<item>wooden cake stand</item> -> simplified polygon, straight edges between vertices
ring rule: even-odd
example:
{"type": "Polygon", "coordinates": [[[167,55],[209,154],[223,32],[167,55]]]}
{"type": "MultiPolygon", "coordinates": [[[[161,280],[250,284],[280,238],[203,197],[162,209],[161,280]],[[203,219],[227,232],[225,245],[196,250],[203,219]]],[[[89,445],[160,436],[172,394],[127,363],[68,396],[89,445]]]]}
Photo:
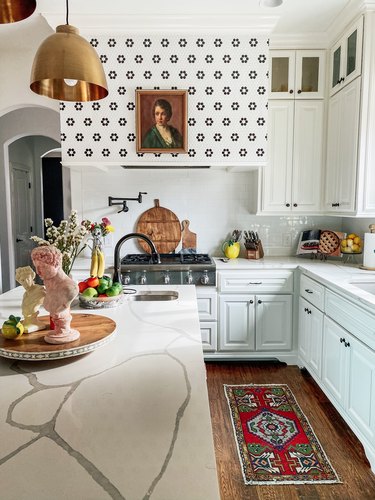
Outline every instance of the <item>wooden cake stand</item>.
{"type": "Polygon", "coordinates": [[[0,356],[13,359],[34,361],[50,359],[60,359],[79,355],[90,352],[108,343],[112,338],[116,329],[116,324],[113,320],[101,315],[91,314],[72,314],[72,318],[71,327],[80,331],[80,338],[72,342],[58,345],[45,343],[44,336],[49,332],[50,316],[42,316],[37,318],[46,324],[47,328],[33,333],[24,334],[15,340],[7,339],[0,334],[0,356]]]}

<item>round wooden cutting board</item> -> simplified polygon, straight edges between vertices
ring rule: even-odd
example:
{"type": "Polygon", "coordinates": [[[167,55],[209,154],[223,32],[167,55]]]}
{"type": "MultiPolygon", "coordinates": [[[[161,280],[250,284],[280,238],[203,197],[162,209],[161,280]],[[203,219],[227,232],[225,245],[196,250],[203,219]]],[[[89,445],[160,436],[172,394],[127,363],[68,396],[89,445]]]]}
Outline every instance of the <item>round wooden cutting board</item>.
{"type": "MultiPolygon", "coordinates": [[[[167,253],[174,252],[181,239],[181,225],[179,220],[175,214],[170,210],[159,205],[159,200],[156,198],[154,207],[144,212],[140,217],[137,223],[136,230],[137,232],[142,233],[149,237],[154,243],[158,252],[161,253],[167,253]]],[[[150,249],[147,243],[142,240],[138,240],[139,244],[146,253],[150,253],[150,249]]]]}

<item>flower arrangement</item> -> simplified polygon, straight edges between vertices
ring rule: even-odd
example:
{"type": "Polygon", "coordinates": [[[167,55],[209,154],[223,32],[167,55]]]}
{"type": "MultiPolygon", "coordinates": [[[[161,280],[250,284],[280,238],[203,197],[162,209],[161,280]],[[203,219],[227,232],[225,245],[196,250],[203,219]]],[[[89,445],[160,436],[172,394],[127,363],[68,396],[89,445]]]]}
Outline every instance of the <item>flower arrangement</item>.
{"type": "Polygon", "coordinates": [[[82,224],[78,225],[77,218],[77,211],[73,210],[70,214],[68,220],[62,220],[58,227],[54,226],[52,219],[46,218],[44,221],[46,229],[46,240],[37,236],[33,236],[30,238],[40,246],[47,245],[53,245],[61,251],[62,255],[62,269],[68,276],[71,271],[74,262],[77,256],[82,252],[86,245],[81,246],[85,237],[88,233],[86,226],[82,224]]]}
{"type": "Polygon", "coordinates": [[[93,237],[97,237],[100,236],[104,237],[111,232],[114,232],[114,228],[111,224],[111,222],[107,217],[103,217],[101,222],[100,223],[94,222],[87,220],[82,221],[82,224],[93,237]]]}

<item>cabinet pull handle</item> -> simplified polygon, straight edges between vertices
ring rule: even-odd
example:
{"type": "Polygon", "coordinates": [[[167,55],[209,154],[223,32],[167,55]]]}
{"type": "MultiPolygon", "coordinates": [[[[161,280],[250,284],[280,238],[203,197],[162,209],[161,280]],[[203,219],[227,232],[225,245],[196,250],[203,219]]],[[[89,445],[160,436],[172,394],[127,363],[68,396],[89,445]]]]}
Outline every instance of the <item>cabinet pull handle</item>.
{"type": "Polygon", "coordinates": [[[291,88],[289,91],[290,94],[293,94],[293,90],[291,88]]]}
{"type": "Polygon", "coordinates": [[[313,291],[309,289],[305,289],[305,292],[311,294],[313,294],[313,291]]]}
{"type": "Polygon", "coordinates": [[[340,338],[340,343],[345,343],[345,338],[340,338]]]}
{"type": "Polygon", "coordinates": [[[345,347],[350,347],[350,343],[348,342],[344,342],[345,347]]]}
{"type": "Polygon", "coordinates": [[[248,285],[260,285],[263,283],[261,282],[249,282],[248,285]]]}

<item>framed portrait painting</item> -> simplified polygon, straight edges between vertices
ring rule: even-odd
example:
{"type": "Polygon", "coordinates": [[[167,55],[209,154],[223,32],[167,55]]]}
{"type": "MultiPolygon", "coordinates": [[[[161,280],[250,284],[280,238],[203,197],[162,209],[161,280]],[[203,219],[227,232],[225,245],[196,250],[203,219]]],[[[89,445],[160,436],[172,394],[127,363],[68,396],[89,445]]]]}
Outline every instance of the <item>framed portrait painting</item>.
{"type": "Polygon", "coordinates": [[[136,90],[136,144],[137,152],[144,153],[186,153],[188,149],[187,140],[187,90],[136,90]]]}

